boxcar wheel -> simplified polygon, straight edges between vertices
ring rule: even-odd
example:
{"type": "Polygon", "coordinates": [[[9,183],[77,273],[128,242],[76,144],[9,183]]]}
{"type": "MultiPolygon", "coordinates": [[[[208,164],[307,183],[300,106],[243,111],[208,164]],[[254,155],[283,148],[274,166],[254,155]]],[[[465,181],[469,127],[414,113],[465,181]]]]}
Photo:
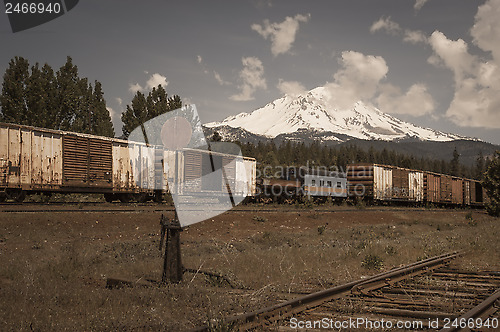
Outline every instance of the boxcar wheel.
{"type": "Polygon", "coordinates": [[[132,195],[130,194],[120,194],[118,198],[119,198],[119,200],[123,203],[127,203],[131,201],[132,197],[132,195]]]}
{"type": "Polygon", "coordinates": [[[22,190],[14,190],[9,193],[10,198],[14,200],[14,201],[18,203],[22,203],[26,197],[26,191],[22,190]]]}
{"type": "Polygon", "coordinates": [[[104,196],[105,201],[109,203],[112,203],[116,198],[115,194],[107,193],[105,193],[104,196]]]}
{"type": "Polygon", "coordinates": [[[0,203],[6,202],[5,201],[7,197],[6,194],[2,193],[0,193],[0,203]]]}
{"type": "Polygon", "coordinates": [[[148,194],[146,193],[139,193],[134,195],[136,201],[140,203],[144,203],[148,201],[149,199],[148,194]]]}
{"type": "Polygon", "coordinates": [[[162,203],[163,201],[163,194],[160,192],[155,192],[153,198],[154,202],[158,203],[162,203]]]}

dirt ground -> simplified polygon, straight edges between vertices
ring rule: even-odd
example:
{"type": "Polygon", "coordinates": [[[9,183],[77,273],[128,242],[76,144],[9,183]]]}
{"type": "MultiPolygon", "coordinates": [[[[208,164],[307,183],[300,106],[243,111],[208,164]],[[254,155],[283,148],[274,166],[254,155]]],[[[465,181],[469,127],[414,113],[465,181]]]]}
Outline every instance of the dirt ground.
{"type": "Polygon", "coordinates": [[[0,331],[95,330],[104,331],[127,330],[158,330],[181,331],[198,326],[209,320],[219,321],[224,317],[251,311],[298,296],[303,293],[330,287],[432,256],[462,249],[466,252],[457,264],[471,270],[500,270],[499,230],[500,220],[488,216],[481,210],[372,207],[366,208],[319,206],[309,209],[293,206],[260,206],[248,205],[187,228],[181,233],[182,259],[185,267],[224,275],[225,279],[209,277],[201,273],[185,273],[182,283],[159,287],[110,289],[105,288],[107,277],[118,277],[132,280],[161,279],[162,258],[159,249],[161,213],[173,218],[171,209],[157,205],[121,205],[117,203],[79,206],[82,211],[65,211],[59,206],[36,205],[28,212],[6,212],[10,210],[20,210],[20,206],[0,206],[0,331]]]}

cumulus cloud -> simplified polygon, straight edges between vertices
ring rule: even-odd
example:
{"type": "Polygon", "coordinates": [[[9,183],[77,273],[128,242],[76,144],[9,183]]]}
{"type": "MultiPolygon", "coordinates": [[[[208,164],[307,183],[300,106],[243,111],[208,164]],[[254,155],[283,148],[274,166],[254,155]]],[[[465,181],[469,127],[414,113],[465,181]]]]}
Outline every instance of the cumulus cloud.
{"type": "Polygon", "coordinates": [[[282,94],[287,94],[292,96],[296,96],[305,92],[307,90],[306,89],[300,82],[296,81],[285,81],[281,79],[279,79],[279,83],[278,83],[277,87],[282,94]]]}
{"type": "Polygon", "coordinates": [[[330,91],[330,102],[333,107],[342,109],[351,108],[356,102],[361,101],[367,104],[373,104],[379,108],[384,112],[395,114],[407,114],[413,116],[419,116],[432,113],[435,108],[435,102],[424,84],[413,84],[405,93],[398,88],[388,83],[383,83],[386,77],[389,69],[387,64],[382,56],[366,55],[353,51],[344,51],[339,62],[340,68],[333,76],[335,81],[324,86],[330,91]]]}
{"type": "Polygon", "coordinates": [[[129,86],[129,91],[133,93],[148,91],[157,86],[160,85],[165,88],[169,83],[166,79],[166,77],[158,73],[153,73],[150,77],[146,82],[144,86],[140,85],[139,83],[131,84],[129,86]]]}
{"type": "Polygon", "coordinates": [[[134,83],[136,84],[130,84],[129,87],[129,91],[135,94],[136,93],[140,91],[144,91],[143,90],[142,86],[138,83],[134,83]]]}
{"type": "Polygon", "coordinates": [[[386,75],[388,71],[388,67],[384,59],[380,56],[366,55],[353,51],[343,51],[342,58],[338,61],[341,67],[334,75],[334,82],[326,84],[331,93],[332,103],[338,107],[343,108],[349,108],[356,102],[360,100],[365,101],[369,101],[376,93],[379,83],[386,75]]]}
{"type": "Polygon", "coordinates": [[[166,79],[166,77],[158,73],[156,73],[152,75],[151,76],[146,83],[146,87],[149,89],[151,89],[160,85],[165,88],[169,83],[166,79]]]}
{"type": "Polygon", "coordinates": [[[399,88],[390,84],[386,84],[380,87],[381,92],[377,98],[378,107],[385,112],[388,112],[394,114],[405,114],[413,116],[421,116],[432,113],[435,108],[435,102],[431,95],[428,93],[427,88],[424,84],[415,84],[410,87],[407,92],[403,94],[399,88]]]}
{"type": "Polygon", "coordinates": [[[435,54],[435,55],[430,58],[429,62],[435,65],[443,64],[445,66],[449,68],[454,72],[456,81],[461,81],[465,76],[473,73],[475,69],[474,68],[477,64],[477,60],[475,56],[471,55],[468,51],[468,45],[464,40],[460,39],[455,41],[448,39],[441,31],[434,31],[428,40],[435,54]]]}
{"type": "Polygon", "coordinates": [[[490,0],[479,7],[475,19],[475,23],[471,30],[473,41],[477,46],[491,55],[483,58],[470,54],[467,43],[463,39],[451,40],[440,31],[435,31],[430,38],[430,44],[434,53],[429,59],[429,63],[446,67],[453,72],[455,89],[453,99],[446,112],[446,116],[459,126],[481,127],[488,128],[500,128],[500,47],[497,36],[500,31],[500,23],[497,18],[500,13],[500,0],[490,0]]]}
{"type": "Polygon", "coordinates": [[[280,23],[270,23],[269,20],[264,20],[263,25],[255,24],[251,25],[251,29],[255,31],[267,40],[267,39],[271,40],[272,45],[271,47],[271,51],[274,56],[288,52],[291,48],[294,42],[301,22],[306,23],[310,18],[310,14],[304,15],[298,14],[294,17],[286,17],[284,21],[280,23]]]}
{"type": "Polygon", "coordinates": [[[243,57],[242,59],[243,69],[239,73],[240,84],[238,86],[240,93],[228,97],[232,100],[237,101],[248,101],[254,99],[253,95],[257,89],[266,89],[267,87],[266,81],[264,77],[264,68],[262,63],[260,59],[256,57],[243,57]]]}

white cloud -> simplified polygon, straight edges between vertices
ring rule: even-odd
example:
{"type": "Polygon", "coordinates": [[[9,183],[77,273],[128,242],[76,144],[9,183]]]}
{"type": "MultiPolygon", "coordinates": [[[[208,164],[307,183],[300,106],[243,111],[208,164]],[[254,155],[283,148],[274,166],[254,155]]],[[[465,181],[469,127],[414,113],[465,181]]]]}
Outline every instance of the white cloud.
{"type": "Polygon", "coordinates": [[[399,88],[389,84],[381,86],[381,92],[377,99],[378,106],[382,111],[394,114],[405,114],[413,116],[421,116],[432,113],[435,108],[435,103],[431,95],[428,93],[427,88],[424,84],[413,84],[404,95],[399,88]]]}
{"type": "Polygon", "coordinates": [[[368,104],[374,104],[384,112],[396,114],[408,114],[414,116],[420,116],[432,113],[435,108],[435,103],[424,84],[414,84],[404,93],[398,88],[390,84],[384,82],[389,69],[384,59],[380,56],[366,55],[358,52],[350,51],[342,52],[342,58],[340,61],[341,68],[334,74],[334,82],[324,85],[330,92],[330,103],[335,107],[342,109],[351,108],[356,102],[361,101],[368,104]]]}
{"type": "Polygon", "coordinates": [[[197,60],[198,64],[201,64],[203,60],[201,56],[202,55],[197,55],[197,60]]]}
{"type": "Polygon", "coordinates": [[[448,39],[442,32],[436,31],[429,37],[429,42],[436,56],[430,58],[429,62],[436,65],[440,63],[449,68],[454,72],[456,81],[461,81],[465,75],[473,73],[477,60],[475,57],[468,52],[468,45],[464,40],[460,39],[455,41],[448,39]]]}
{"type": "Polygon", "coordinates": [[[325,85],[331,92],[332,103],[338,107],[343,108],[348,108],[358,101],[369,101],[376,93],[379,83],[386,75],[388,71],[388,67],[384,59],[380,56],[366,55],[353,51],[344,51],[340,62],[341,68],[334,75],[334,82],[325,85]]]}
{"type": "Polygon", "coordinates": [[[491,52],[491,57],[480,58],[469,53],[467,42],[461,39],[451,41],[441,32],[435,31],[429,40],[434,53],[428,60],[431,64],[444,66],[452,71],[454,75],[454,84],[455,90],[453,98],[446,112],[446,116],[459,126],[481,127],[488,128],[500,128],[500,46],[498,42],[498,35],[500,31],[500,24],[498,20],[500,13],[500,0],[490,0],[479,7],[475,19],[475,23],[471,30],[474,43],[485,52],[491,52]]]}
{"type": "Polygon", "coordinates": [[[166,79],[166,77],[158,73],[153,73],[150,77],[145,84],[145,86],[141,86],[139,83],[131,84],[129,86],[129,91],[133,93],[142,92],[152,90],[153,87],[158,87],[156,86],[160,85],[165,88],[169,83],[166,79]]]}
{"type": "Polygon", "coordinates": [[[278,83],[277,87],[282,94],[287,94],[292,96],[296,96],[305,92],[307,90],[306,89],[300,82],[296,81],[285,81],[281,79],[279,79],[279,83],[278,83]]]}
{"type": "Polygon", "coordinates": [[[416,12],[420,11],[420,10],[425,4],[426,2],[427,4],[428,0],[416,0],[415,5],[414,3],[414,8],[416,12]]]}
{"type": "Polygon", "coordinates": [[[227,81],[224,80],[218,72],[214,70],[213,73],[215,78],[219,84],[219,85],[223,86],[221,85],[231,85],[231,83],[227,81]]]}
{"type": "Polygon", "coordinates": [[[398,23],[392,21],[390,17],[382,18],[382,16],[379,20],[374,22],[370,28],[370,33],[374,33],[381,30],[387,31],[385,32],[396,35],[400,33],[402,29],[401,28],[398,23]]]}
{"type": "Polygon", "coordinates": [[[484,51],[490,51],[496,62],[500,61],[500,43],[498,39],[500,35],[500,25],[499,21],[500,13],[500,0],[490,0],[478,8],[478,11],[475,17],[475,23],[471,30],[471,34],[473,38],[473,42],[484,51]]]}
{"type": "Polygon", "coordinates": [[[118,98],[115,98],[116,101],[120,106],[124,103],[123,102],[122,98],[117,97],[118,98]]]}
{"type": "Polygon", "coordinates": [[[239,73],[239,77],[241,82],[239,86],[240,93],[228,97],[232,100],[237,101],[248,101],[254,99],[253,95],[257,89],[266,89],[267,87],[266,81],[264,77],[264,68],[262,64],[261,60],[256,57],[243,57],[242,59],[243,69],[239,73]]]}
{"type": "Polygon", "coordinates": [[[166,77],[158,73],[156,73],[152,75],[151,76],[148,81],[147,80],[146,86],[148,89],[152,89],[154,87],[158,87],[156,86],[161,85],[164,89],[169,83],[166,79],[166,77]]]}
{"type": "Polygon", "coordinates": [[[136,93],[140,91],[143,91],[143,89],[139,83],[134,83],[136,84],[130,84],[129,87],[129,91],[135,94],[136,93]]]}
{"type": "Polygon", "coordinates": [[[427,37],[421,30],[416,30],[402,29],[397,22],[392,21],[390,17],[382,18],[374,22],[370,28],[370,32],[373,33],[380,31],[384,31],[391,35],[399,36],[403,36],[403,41],[408,42],[413,44],[422,43],[427,43],[427,37]]]}
{"type": "Polygon", "coordinates": [[[425,43],[429,42],[427,37],[422,31],[416,30],[405,30],[404,32],[404,36],[403,41],[411,43],[412,44],[425,43]]]}
{"type": "Polygon", "coordinates": [[[255,31],[266,39],[270,39],[272,43],[271,51],[274,56],[288,52],[291,48],[295,40],[296,34],[299,28],[300,22],[307,22],[310,18],[310,14],[304,15],[298,14],[294,17],[286,17],[284,21],[280,23],[270,23],[269,20],[264,20],[263,25],[255,24],[251,25],[251,29],[255,31]]]}
{"type": "Polygon", "coordinates": [[[113,119],[115,117],[116,113],[111,107],[106,107],[106,108],[108,111],[111,119],[113,119]]]}

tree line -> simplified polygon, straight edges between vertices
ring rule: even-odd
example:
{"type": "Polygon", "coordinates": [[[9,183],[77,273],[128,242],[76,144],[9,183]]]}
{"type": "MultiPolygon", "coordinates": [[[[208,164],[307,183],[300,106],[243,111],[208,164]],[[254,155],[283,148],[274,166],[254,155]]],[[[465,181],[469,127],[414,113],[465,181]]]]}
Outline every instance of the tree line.
{"type": "MultiPolygon", "coordinates": [[[[91,84],[87,78],[79,76],[78,67],[73,63],[72,58],[68,56],[64,65],[55,71],[47,62],[42,66],[38,62],[31,66],[26,58],[15,56],[10,62],[3,76],[2,90],[0,96],[0,122],[5,122],[59,130],[64,130],[110,137],[115,137],[112,120],[106,105],[102,84],[96,80],[91,84]]],[[[134,96],[131,103],[121,115],[123,136],[127,138],[131,131],[141,124],[161,114],[182,107],[181,98],[177,95],[169,97],[163,86],[159,85],[151,90],[147,95],[139,91],[134,96]]]]}
{"type": "MultiPolygon", "coordinates": [[[[344,170],[350,163],[373,163],[397,166],[405,168],[422,170],[481,180],[484,173],[490,162],[489,158],[484,158],[480,152],[475,166],[469,167],[461,164],[458,152],[455,149],[452,160],[438,160],[422,157],[417,157],[385,149],[378,151],[371,147],[366,150],[354,144],[335,146],[326,146],[316,142],[309,144],[302,142],[293,142],[289,141],[279,144],[270,141],[254,143],[237,143],[241,146],[243,155],[255,158],[262,169],[267,166],[308,166],[312,167],[323,166],[329,167],[334,165],[344,170]]],[[[220,140],[220,135],[216,132],[211,140],[220,140]]]]}

